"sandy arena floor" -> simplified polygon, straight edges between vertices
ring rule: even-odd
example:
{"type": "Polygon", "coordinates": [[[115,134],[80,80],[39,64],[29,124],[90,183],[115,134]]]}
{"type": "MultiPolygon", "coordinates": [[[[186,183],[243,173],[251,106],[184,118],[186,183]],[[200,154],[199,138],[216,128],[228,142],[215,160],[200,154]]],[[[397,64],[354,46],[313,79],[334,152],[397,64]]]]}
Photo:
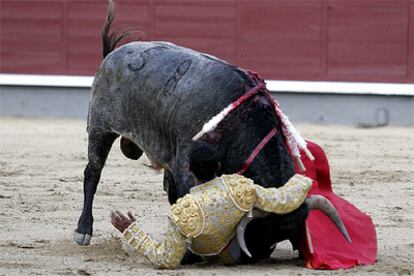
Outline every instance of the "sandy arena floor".
{"type": "Polygon", "coordinates": [[[361,266],[350,270],[335,272],[304,269],[303,263],[291,249],[289,243],[282,243],[270,260],[252,266],[222,267],[217,265],[211,266],[206,264],[183,267],[175,271],[154,270],[142,257],[138,256],[120,243],[119,234],[112,229],[109,220],[109,212],[116,208],[123,211],[132,210],[147,230],[158,236],[166,222],[165,216],[168,206],[166,194],[162,189],[162,173],[158,173],[145,166],[149,161],[144,158],[134,161],[125,158],[120,151],[117,141],[110,154],[99,185],[94,207],[95,227],[94,237],[90,246],[80,247],[72,242],[72,235],[81,211],[83,198],[82,181],[84,168],[87,162],[86,155],[87,138],[84,121],[54,120],[39,120],[0,118],[0,275],[155,275],[160,274],[183,275],[237,275],[241,273],[256,275],[270,275],[365,274],[414,275],[414,128],[393,128],[359,129],[347,127],[298,125],[304,136],[318,142],[326,151],[331,161],[334,190],[372,216],[378,232],[379,252],[377,264],[370,266],[361,266]]]}

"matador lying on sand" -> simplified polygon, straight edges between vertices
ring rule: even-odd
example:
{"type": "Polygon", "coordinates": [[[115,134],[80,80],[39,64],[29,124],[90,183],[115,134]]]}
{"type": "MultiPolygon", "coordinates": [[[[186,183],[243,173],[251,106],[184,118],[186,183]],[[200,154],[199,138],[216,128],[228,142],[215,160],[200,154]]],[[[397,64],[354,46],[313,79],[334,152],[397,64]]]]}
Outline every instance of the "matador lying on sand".
{"type": "MultiPolygon", "coordinates": [[[[249,214],[254,208],[278,214],[285,214],[293,211],[303,204],[312,185],[312,179],[296,173],[285,185],[279,188],[266,188],[254,184],[253,181],[240,175],[224,175],[216,178],[216,173],[219,169],[218,158],[213,146],[208,144],[201,144],[192,150],[190,156],[190,169],[199,185],[191,189],[189,194],[180,199],[169,210],[169,223],[168,228],[161,241],[156,241],[143,231],[130,212],[128,212],[129,219],[118,211],[111,213],[112,224],[120,231],[131,246],[140,252],[156,267],[171,269],[176,268],[181,262],[187,249],[206,260],[215,260],[227,265],[240,263],[244,262],[249,254],[247,248],[243,248],[244,242],[238,243],[236,236],[236,228],[244,216],[249,214]]],[[[317,197],[313,200],[307,199],[308,208],[314,205],[329,215],[346,238],[350,241],[348,234],[334,207],[324,197],[317,197]]]]}

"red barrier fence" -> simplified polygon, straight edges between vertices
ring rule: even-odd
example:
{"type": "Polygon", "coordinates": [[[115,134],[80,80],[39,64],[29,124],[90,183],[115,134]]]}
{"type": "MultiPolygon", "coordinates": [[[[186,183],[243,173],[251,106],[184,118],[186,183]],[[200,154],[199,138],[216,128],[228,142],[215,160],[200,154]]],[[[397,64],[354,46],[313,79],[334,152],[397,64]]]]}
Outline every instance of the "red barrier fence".
{"type": "MultiPolygon", "coordinates": [[[[124,24],[137,27],[145,33],[144,40],[166,40],[215,55],[237,65],[259,72],[266,79],[393,82],[414,83],[414,0],[301,0],[247,1],[225,0],[118,0],[115,25],[124,24]]],[[[24,1],[0,0],[0,73],[16,73],[93,75],[101,60],[100,30],[106,13],[107,3],[103,0],[78,1],[68,0],[24,1]]]]}

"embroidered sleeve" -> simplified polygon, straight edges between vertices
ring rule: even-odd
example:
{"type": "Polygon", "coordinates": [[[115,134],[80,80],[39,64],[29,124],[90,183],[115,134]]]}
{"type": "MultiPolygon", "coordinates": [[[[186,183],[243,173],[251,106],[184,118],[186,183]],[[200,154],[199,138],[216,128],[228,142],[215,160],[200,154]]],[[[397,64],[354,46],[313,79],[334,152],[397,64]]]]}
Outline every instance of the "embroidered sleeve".
{"type": "Polygon", "coordinates": [[[256,200],[255,186],[252,180],[245,177],[241,175],[234,174],[230,175],[222,175],[229,190],[230,195],[232,198],[235,204],[241,211],[248,212],[254,207],[254,203],[256,200]]]}
{"type": "Polygon", "coordinates": [[[168,229],[164,235],[162,241],[158,242],[153,239],[139,227],[136,222],[132,223],[123,233],[124,237],[134,249],[138,250],[142,254],[157,268],[172,269],[176,268],[180,263],[186,251],[186,240],[177,227],[173,222],[169,221],[169,225],[168,229]]]}
{"type": "Polygon", "coordinates": [[[191,194],[188,194],[183,197],[177,200],[177,202],[170,208],[169,217],[175,224],[183,235],[187,238],[194,238],[201,234],[205,226],[205,219],[204,215],[203,210],[197,203],[195,199],[191,194]]]}
{"type": "Polygon", "coordinates": [[[256,208],[261,209],[268,212],[272,212],[278,214],[284,214],[289,213],[293,211],[299,207],[304,201],[312,185],[312,180],[302,175],[296,174],[283,186],[279,188],[265,188],[259,185],[255,185],[256,189],[257,199],[255,206],[256,208]]]}

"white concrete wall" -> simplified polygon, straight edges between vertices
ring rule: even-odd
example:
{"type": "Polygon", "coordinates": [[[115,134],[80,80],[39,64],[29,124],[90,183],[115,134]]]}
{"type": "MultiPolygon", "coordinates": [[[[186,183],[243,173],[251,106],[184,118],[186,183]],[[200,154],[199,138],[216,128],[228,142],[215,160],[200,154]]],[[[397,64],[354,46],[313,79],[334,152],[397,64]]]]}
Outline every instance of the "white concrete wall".
{"type": "MultiPolygon", "coordinates": [[[[342,124],[367,127],[381,125],[414,126],[414,85],[408,84],[355,83],[321,82],[268,81],[268,88],[279,102],[285,113],[290,117],[293,122],[304,122],[322,124],[342,124]]],[[[42,76],[0,75],[0,116],[42,117],[79,118],[86,120],[88,107],[90,86],[92,82],[92,77],[42,76]]]]}

